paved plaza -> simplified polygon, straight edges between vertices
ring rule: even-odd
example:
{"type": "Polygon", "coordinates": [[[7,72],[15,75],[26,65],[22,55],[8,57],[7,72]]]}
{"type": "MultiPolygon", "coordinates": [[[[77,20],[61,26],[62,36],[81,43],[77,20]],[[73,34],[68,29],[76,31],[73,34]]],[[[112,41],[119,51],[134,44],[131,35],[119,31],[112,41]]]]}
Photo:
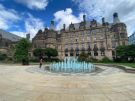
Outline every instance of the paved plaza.
{"type": "Polygon", "coordinates": [[[92,73],[91,75],[87,74],[74,74],[72,75],[68,74],[62,75],[64,74],[49,73],[43,72],[45,73],[39,72],[40,70],[34,68],[38,68],[39,67],[35,65],[33,66],[25,66],[5,65],[0,65],[0,101],[135,101],[135,74],[127,73],[126,73],[122,70],[116,68],[110,67],[101,66],[99,67],[103,70],[97,73],[92,73]]]}

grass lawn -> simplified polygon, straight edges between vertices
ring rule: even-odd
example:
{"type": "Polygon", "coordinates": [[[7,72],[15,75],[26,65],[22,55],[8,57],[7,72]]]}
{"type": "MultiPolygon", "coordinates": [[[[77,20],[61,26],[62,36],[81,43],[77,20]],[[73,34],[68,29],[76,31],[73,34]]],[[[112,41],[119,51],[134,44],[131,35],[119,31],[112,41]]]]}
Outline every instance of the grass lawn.
{"type": "Polygon", "coordinates": [[[107,64],[118,65],[122,65],[130,67],[135,68],[135,63],[115,63],[111,62],[113,63],[100,63],[103,64],[107,64]]]}

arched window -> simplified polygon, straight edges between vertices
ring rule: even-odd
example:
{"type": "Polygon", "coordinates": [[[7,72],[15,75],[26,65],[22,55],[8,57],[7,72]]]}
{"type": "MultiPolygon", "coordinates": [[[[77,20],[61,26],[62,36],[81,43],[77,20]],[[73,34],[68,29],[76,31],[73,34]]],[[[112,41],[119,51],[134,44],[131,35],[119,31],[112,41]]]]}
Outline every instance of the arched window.
{"type": "Polygon", "coordinates": [[[105,56],[105,48],[103,46],[100,48],[101,54],[101,56],[105,56]]]}
{"type": "Polygon", "coordinates": [[[92,47],[88,46],[88,55],[91,56],[91,48],[92,47]]]}
{"type": "Polygon", "coordinates": [[[65,55],[67,58],[68,54],[68,48],[66,48],[65,51],[65,55]]]}
{"type": "Polygon", "coordinates": [[[72,47],[70,50],[70,56],[74,56],[74,49],[72,47]]]}
{"type": "Polygon", "coordinates": [[[76,56],[79,56],[79,48],[77,47],[75,51],[76,51],[76,56]]]}
{"type": "Polygon", "coordinates": [[[96,44],[95,44],[93,49],[94,53],[94,56],[98,56],[98,48],[96,44]]]}

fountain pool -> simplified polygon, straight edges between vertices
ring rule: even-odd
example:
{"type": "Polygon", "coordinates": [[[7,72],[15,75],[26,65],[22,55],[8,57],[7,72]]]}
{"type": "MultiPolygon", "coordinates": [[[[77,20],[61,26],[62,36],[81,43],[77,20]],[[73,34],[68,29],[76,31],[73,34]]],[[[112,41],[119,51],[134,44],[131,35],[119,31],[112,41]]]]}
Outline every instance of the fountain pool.
{"type": "Polygon", "coordinates": [[[78,62],[76,58],[70,57],[66,57],[64,60],[64,61],[56,63],[52,63],[49,68],[51,72],[57,72],[72,73],[89,73],[95,71],[95,66],[93,64],[85,62],[78,62]]]}

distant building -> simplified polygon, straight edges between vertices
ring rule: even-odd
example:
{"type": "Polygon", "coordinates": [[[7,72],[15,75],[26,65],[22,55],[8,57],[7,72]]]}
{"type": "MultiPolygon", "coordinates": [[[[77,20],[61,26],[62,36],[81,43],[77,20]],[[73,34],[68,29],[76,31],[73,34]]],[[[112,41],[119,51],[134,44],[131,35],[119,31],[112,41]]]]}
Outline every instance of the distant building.
{"type": "Polygon", "coordinates": [[[30,34],[28,34],[30,33],[26,34],[26,39],[29,40],[30,40],[30,34]]]}
{"type": "Polygon", "coordinates": [[[113,16],[113,23],[106,22],[104,18],[102,18],[102,23],[98,23],[94,18],[92,21],[86,21],[86,17],[84,14],[83,19],[83,21],[79,23],[72,23],[66,28],[65,24],[63,24],[63,28],[59,31],[56,31],[54,28],[54,21],[51,21],[50,29],[46,28],[45,29],[44,31],[40,30],[38,32],[34,38],[32,39],[33,49],[40,48],[48,48],[48,47],[57,49],[58,50],[59,58],[62,59],[69,56],[72,57],[77,57],[82,52],[88,53],[90,57],[96,58],[97,59],[101,59],[106,56],[111,59],[114,57],[115,57],[115,49],[117,46],[124,45],[128,45],[128,41],[126,25],[124,23],[120,22],[120,20],[118,16],[118,13],[114,13],[113,16]]]}
{"type": "Polygon", "coordinates": [[[135,44],[135,32],[130,36],[128,37],[128,41],[130,45],[133,44],[135,44]]]}
{"type": "Polygon", "coordinates": [[[7,54],[9,49],[11,45],[16,43],[17,42],[22,38],[18,36],[11,33],[5,31],[1,29],[0,30],[0,52],[7,54]]]}

